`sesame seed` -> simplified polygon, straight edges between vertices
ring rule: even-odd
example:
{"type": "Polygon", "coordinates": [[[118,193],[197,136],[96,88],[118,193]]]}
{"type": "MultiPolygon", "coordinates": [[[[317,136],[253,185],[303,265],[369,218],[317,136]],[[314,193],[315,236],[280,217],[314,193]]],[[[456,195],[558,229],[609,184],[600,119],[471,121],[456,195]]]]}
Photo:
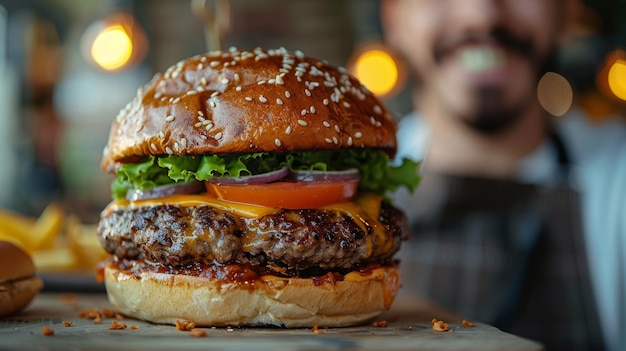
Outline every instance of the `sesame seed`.
{"type": "Polygon", "coordinates": [[[250,97],[246,96],[245,99],[247,101],[251,101],[254,100],[250,97]]]}
{"type": "Polygon", "coordinates": [[[207,140],[207,136],[206,135],[202,135],[199,137],[203,140],[207,140]]]}
{"type": "Polygon", "coordinates": [[[217,140],[220,140],[222,138],[223,134],[222,132],[217,132],[219,133],[216,133],[214,137],[216,141],[217,140]]]}
{"type": "Polygon", "coordinates": [[[268,83],[264,80],[260,80],[262,81],[258,81],[257,85],[258,83],[258,85],[262,85],[266,83],[268,83]]]}
{"type": "Polygon", "coordinates": [[[210,101],[210,106],[214,108],[216,107],[216,105],[215,101],[210,101]]]}
{"type": "Polygon", "coordinates": [[[273,84],[277,81],[273,78],[268,80],[268,84],[273,84]]]}
{"type": "Polygon", "coordinates": [[[324,83],[325,86],[328,87],[333,87],[336,85],[331,81],[325,80],[324,83]]]}
{"type": "MultiPolygon", "coordinates": [[[[287,73],[289,72],[281,72],[278,76],[281,78],[283,78],[286,74],[287,73]]],[[[281,82],[280,84],[282,84],[281,82]]]]}
{"type": "Polygon", "coordinates": [[[277,98],[276,101],[277,104],[282,105],[283,103],[283,101],[279,98],[277,98]]]}
{"type": "Polygon", "coordinates": [[[299,78],[303,76],[303,71],[299,71],[297,70],[299,67],[296,68],[297,72],[296,70],[295,75],[298,79],[299,78]]]}
{"type": "Polygon", "coordinates": [[[205,116],[204,115],[203,111],[198,110],[197,113],[199,117],[205,116]]]}
{"type": "Polygon", "coordinates": [[[333,136],[332,139],[334,144],[338,144],[338,138],[335,136],[333,136]]]}
{"type": "Polygon", "coordinates": [[[350,104],[348,102],[344,101],[343,102],[344,107],[349,108],[350,108],[350,104]]]}
{"type": "Polygon", "coordinates": [[[285,94],[286,98],[290,98],[291,95],[289,91],[285,91],[285,94]]]}
{"type": "Polygon", "coordinates": [[[203,120],[202,123],[203,125],[207,125],[212,124],[212,121],[210,120],[203,120]]]}
{"type": "Polygon", "coordinates": [[[237,83],[240,79],[240,77],[238,73],[235,73],[234,75],[234,79],[237,83]]]}
{"type": "Polygon", "coordinates": [[[239,91],[238,92],[242,90],[242,87],[241,86],[237,86],[235,89],[237,90],[235,91],[239,91]]]}
{"type": "Polygon", "coordinates": [[[210,62],[210,67],[214,67],[213,68],[219,65],[221,63],[218,61],[214,61],[210,62]]]}
{"type": "Polygon", "coordinates": [[[205,120],[204,117],[199,115],[198,118],[199,121],[204,121],[205,120]]]}
{"type": "Polygon", "coordinates": [[[325,121],[323,121],[323,125],[328,128],[331,126],[329,122],[325,121]]]}
{"type": "Polygon", "coordinates": [[[290,135],[291,131],[291,126],[288,126],[285,131],[286,136],[287,135],[290,135]]]}
{"type": "Polygon", "coordinates": [[[347,142],[348,146],[350,146],[354,143],[353,142],[351,135],[349,138],[348,136],[348,140],[347,142]]]}
{"type": "Polygon", "coordinates": [[[170,147],[166,147],[165,152],[166,150],[166,153],[170,155],[174,153],[173,152],[171,148],[170,147]]]}
{"type": "Polygon", "coordinates": [[[335,125],[334,128],[337,133],[341,133],[339,132],[341,131],[338,125],[335,125]]]}
{"type": "Polygon", "coordinates": [[[354,135],[355,138],[358,139],[362,137],[362,133],[360,132],[356,132],[354,135]]]}
{"type": "Polygon", "coordinates": [[[172,104],[175,104],[179,102],[180,101],[180,97],[176,97],[176,98],[172,100],[172,104]]]}
{"type": "Polygon", "coordinates": [[[302,51],[298,50],[297,49],[294,53],[299,59],[303,59],[304,57],[304,55],[302,51]]]}
{"type": "Polygon", "coordinates": [[[160,99],[158,98],[162,97],[162,93],[160,92],[156,92],[154,95],[154,99],[160,99]]]}
{"type": "Polygon", "coordinates": [[[377,124],[376,123],[376,121],[374,117],[372,116],[370,116],[370,123],[373,125],[377,124]]]}
{"type": "Polygon", "coordinates": [[[299,75],[301,75],[306,72],[306,68],[305,68],[300,65],[299,65],[294,69],[297,71],[296,74],[297,76],[299,71],[301,74],[299,75]]]}
{"type": "Polygon", "coordinates": [[[206,62],[207,58],[204,56],[200,58],[201,63],[202,62],[206,62]]]}
{"type": "Polygon", "coordinates": [[[186,148],[187,144],[187,140],[186,138],[182,138],[181,140],[181,144],[183,149],[186,148]]]}
{"type": "Polygon", "coordinates": [[[314,114],[316,111],[315,107],[313,106],[310,107],[310,112],[314,114]]]}
{"type": "Polygon", "coordinates": [[[195,125],[195,127],[200,127],[204,124],[201,122],[197,122],[195,125]]]}
{"type": "Polygon", "coordinates": [[[153,151],[157,151],[157,148],[155,144],[153,143],[152,142],[150,146],[153,151]]]}
{"type": "Polygon", "coordinates": [[[197,69],[200,70],[204,69],[203,68],[203,64],[201,63],[197,65],[197,69]]]}
{"type": "Polygon", "coordinates": [[[306,109],[302,109],[301,114],[303,116],[307,114],[307,110],[306,109]]]}
{"type": "Polygon", "coordinates": [[[224,63],[224,68],[227,68],[230,64],[231,63],[228,62],[224,63]]]}
{"type": "Polygon", "coordinates": [[[267,99],[262,95],[259,96],[259,101],[263,103],[266,103],[267,101],[267,99]]]}
{"type": "Polygon", "coordinates": [[[309,89],[305,89],[305,94],[310,97],[311,95],[311,91],[310,93],[309,89]]]}
{"type": "Polygon", "coordinates": [[[380,106],[379,105],[375,105],[374,108],[374,112],[378,114],[382,114],[382,110],[380,106]]]}
{"type": "Polygon", "coordinates": [[[160,138],[164,138],[164,133],[161,131],[159,131],[158,135],[160,138]]]}
{"type": "Polygon", "coordinates": [[[221,80],[222,85],[223,84],[227,84],[229,83],[229,79],[225,78],[221,80]]]}
{"type": "MultiPolygon", "coordinates": [[[[306,126],[309,124],[305,121],[300,119],[299,118],[298,123],[301,126],[306,126]]],[[[306,111],[305,109],[304,111],[306,111]]]]}
{"type": "Polygon", "coordinates": [[[331,144],[329,143],[333,143],[333,142],[330,138],[325,138],[325,140],[324,138],[325,142],[331,144]]]}
{"type": "Polygon", "coordinates": [[[284,80],[282,79],[281,75],[277,75],[275,79],[275,83],[280,85],[284,84],[284,80]]]}
{"type": "Polygon", "coordinates": [[[189,90],[186,94],[187,95],[193,95],[197,94],[197,91],[193,90],[189,90]]]}
{"type": "Polygon", "coordinates": [[[170,122],[174,120],[175,118],[175,116],[173,115],[168,115],[165,119],[165,121],[170,122]]]}
{"type": "Polygon", "coordinates": [[[219,91],[214,91],[211,95],[210,97],[217,97],[215,96],[219,95],[219,91]]]}
{"type": "Polygon", "coordinates": [[[277,137],[275,140],[275,145],[279,147],[281,146],[281,142],[277,137]]]}
{"type": "Polygon", "coordinates": [[[205,127],[206,130],[210,130],[213,126],[213,124],[211,123],[207,123],[205,127]]]}
{"type": "Polygon", "coordinates": [[[301,77],[296,75],[296,79],[298,82],[302,82],[302,81],[301,77]]]}
{"type": "Polygon", "coordinates": [[[179,143],[177,142],[175,142],[174,145],[174,149],[180,151],[179,143]]]}
{"type": "Polygon", "coordinates": [[[323,100],[323,104],[326,105],[330,104],[329,103],[329,101],[327,98],[323,100]]]}

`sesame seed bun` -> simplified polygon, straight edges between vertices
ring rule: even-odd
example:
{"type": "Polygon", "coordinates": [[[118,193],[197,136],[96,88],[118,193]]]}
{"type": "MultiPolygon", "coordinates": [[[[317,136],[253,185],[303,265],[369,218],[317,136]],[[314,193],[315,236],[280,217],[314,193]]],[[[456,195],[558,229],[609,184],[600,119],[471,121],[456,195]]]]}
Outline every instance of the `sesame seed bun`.
{"type": "Polygon", "coordinates": [[[16,245],[5,241],[0,241],[0,316],[10,315],[20,311],[28,305],[41,289],[43,284],[40,278],[35,277],[36,269],[32,260],[28,254],[16,245]]]}
{"type": "Polygon", "coordinates": [[[103,152],[102,169],[108,172],[114,171],[116,163],[148,155],[189,155],[308,150],[327,150],[353,148],[379,148],[393,155],[396,149],[395,122],[383,104],[343,69],[334,67],[325,62],[304,56],[300,51],[290,52],[282,48],[277,50],[225,51],[208,53],[180,61],[139,89],[136,96],[118,115],[113,123],[108,143],[103,152]]]}

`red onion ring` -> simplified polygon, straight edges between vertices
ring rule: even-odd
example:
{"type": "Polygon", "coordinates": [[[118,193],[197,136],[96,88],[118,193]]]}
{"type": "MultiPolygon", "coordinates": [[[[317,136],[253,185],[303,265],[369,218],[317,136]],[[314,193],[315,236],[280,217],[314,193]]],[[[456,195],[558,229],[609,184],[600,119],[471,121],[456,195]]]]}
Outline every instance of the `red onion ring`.
{"type": "Polygon", "coordinates": [[[165,197],[178,194],[191,194],[204,192],[205,188],[202,182],[196,181],[183,183],[176,183],[159,186],[149,189],[144,190],[130,189],[125,196],[128,201],[134,201],[165,197]]]}
{"type": "Polygon", "coordinates": [[[226,176],[210,178],[207,182],[214,184],[223,184],[227,185],[238,184],[261,184],[273,182],[285,178],[289,174],[289,170],[286,166],[277,170],[269,172],[248,176],[232,177],[226,176]]]}
{"type": "Polygon", "coordinates": [[[288,178],[292,180],[307,182],[328,181],[351,181],[360,179],[359,169],[355,168],[345,169],[347,170],[335,171],[301,171],[291,172],[288,178]]]}

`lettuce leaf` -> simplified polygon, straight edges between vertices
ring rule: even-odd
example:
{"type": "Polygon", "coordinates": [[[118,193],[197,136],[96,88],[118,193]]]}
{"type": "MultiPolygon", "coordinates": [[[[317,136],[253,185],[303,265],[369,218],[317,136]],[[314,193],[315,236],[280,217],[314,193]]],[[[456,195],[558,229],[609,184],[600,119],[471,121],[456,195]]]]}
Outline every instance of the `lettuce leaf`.
{"type": "Polygon", "coordinates": [[[259,174],[278,169],[286,165],[292,171],[307,170],[330,171],[341,170],[353,167],[359,169],[361,178],[359,184],[359,190],[383,195],[404,185],[413,192],[420,180],[418,172],[418,164],[405,158],[400,166],[392,166],[387,154],[381,150],[364,149],[356,150],[352,149],[339,151],[307,151],[283,153],[257,153],[193,156],[177,156],[149,157],[144,162],[123,164],[117,172],[117,178],[112,185],[112,194],[115,199],[123,198],[128,190],[132,188],[144,190],[157,186],[177,182],[203,181],[215,177],[229,176],[234,177],[259,174]]]}

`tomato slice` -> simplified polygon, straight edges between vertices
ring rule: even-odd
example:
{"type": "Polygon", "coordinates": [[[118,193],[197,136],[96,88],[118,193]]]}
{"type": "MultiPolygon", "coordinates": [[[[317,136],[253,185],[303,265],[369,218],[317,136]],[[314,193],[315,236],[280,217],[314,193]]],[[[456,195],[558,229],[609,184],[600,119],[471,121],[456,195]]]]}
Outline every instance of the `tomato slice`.
{"type": "Polygon", "coordinates": [[[208,193],[222,200],[270,207],[290,209],[305,209],[316,208],[335,203],[350,201],[357,193],[358,180],[351,181],[296,182],[275,182],[264,184],[248,184],[242,185],[236,184],[230,185],[205,183],[207,188],[208,193]]]}

